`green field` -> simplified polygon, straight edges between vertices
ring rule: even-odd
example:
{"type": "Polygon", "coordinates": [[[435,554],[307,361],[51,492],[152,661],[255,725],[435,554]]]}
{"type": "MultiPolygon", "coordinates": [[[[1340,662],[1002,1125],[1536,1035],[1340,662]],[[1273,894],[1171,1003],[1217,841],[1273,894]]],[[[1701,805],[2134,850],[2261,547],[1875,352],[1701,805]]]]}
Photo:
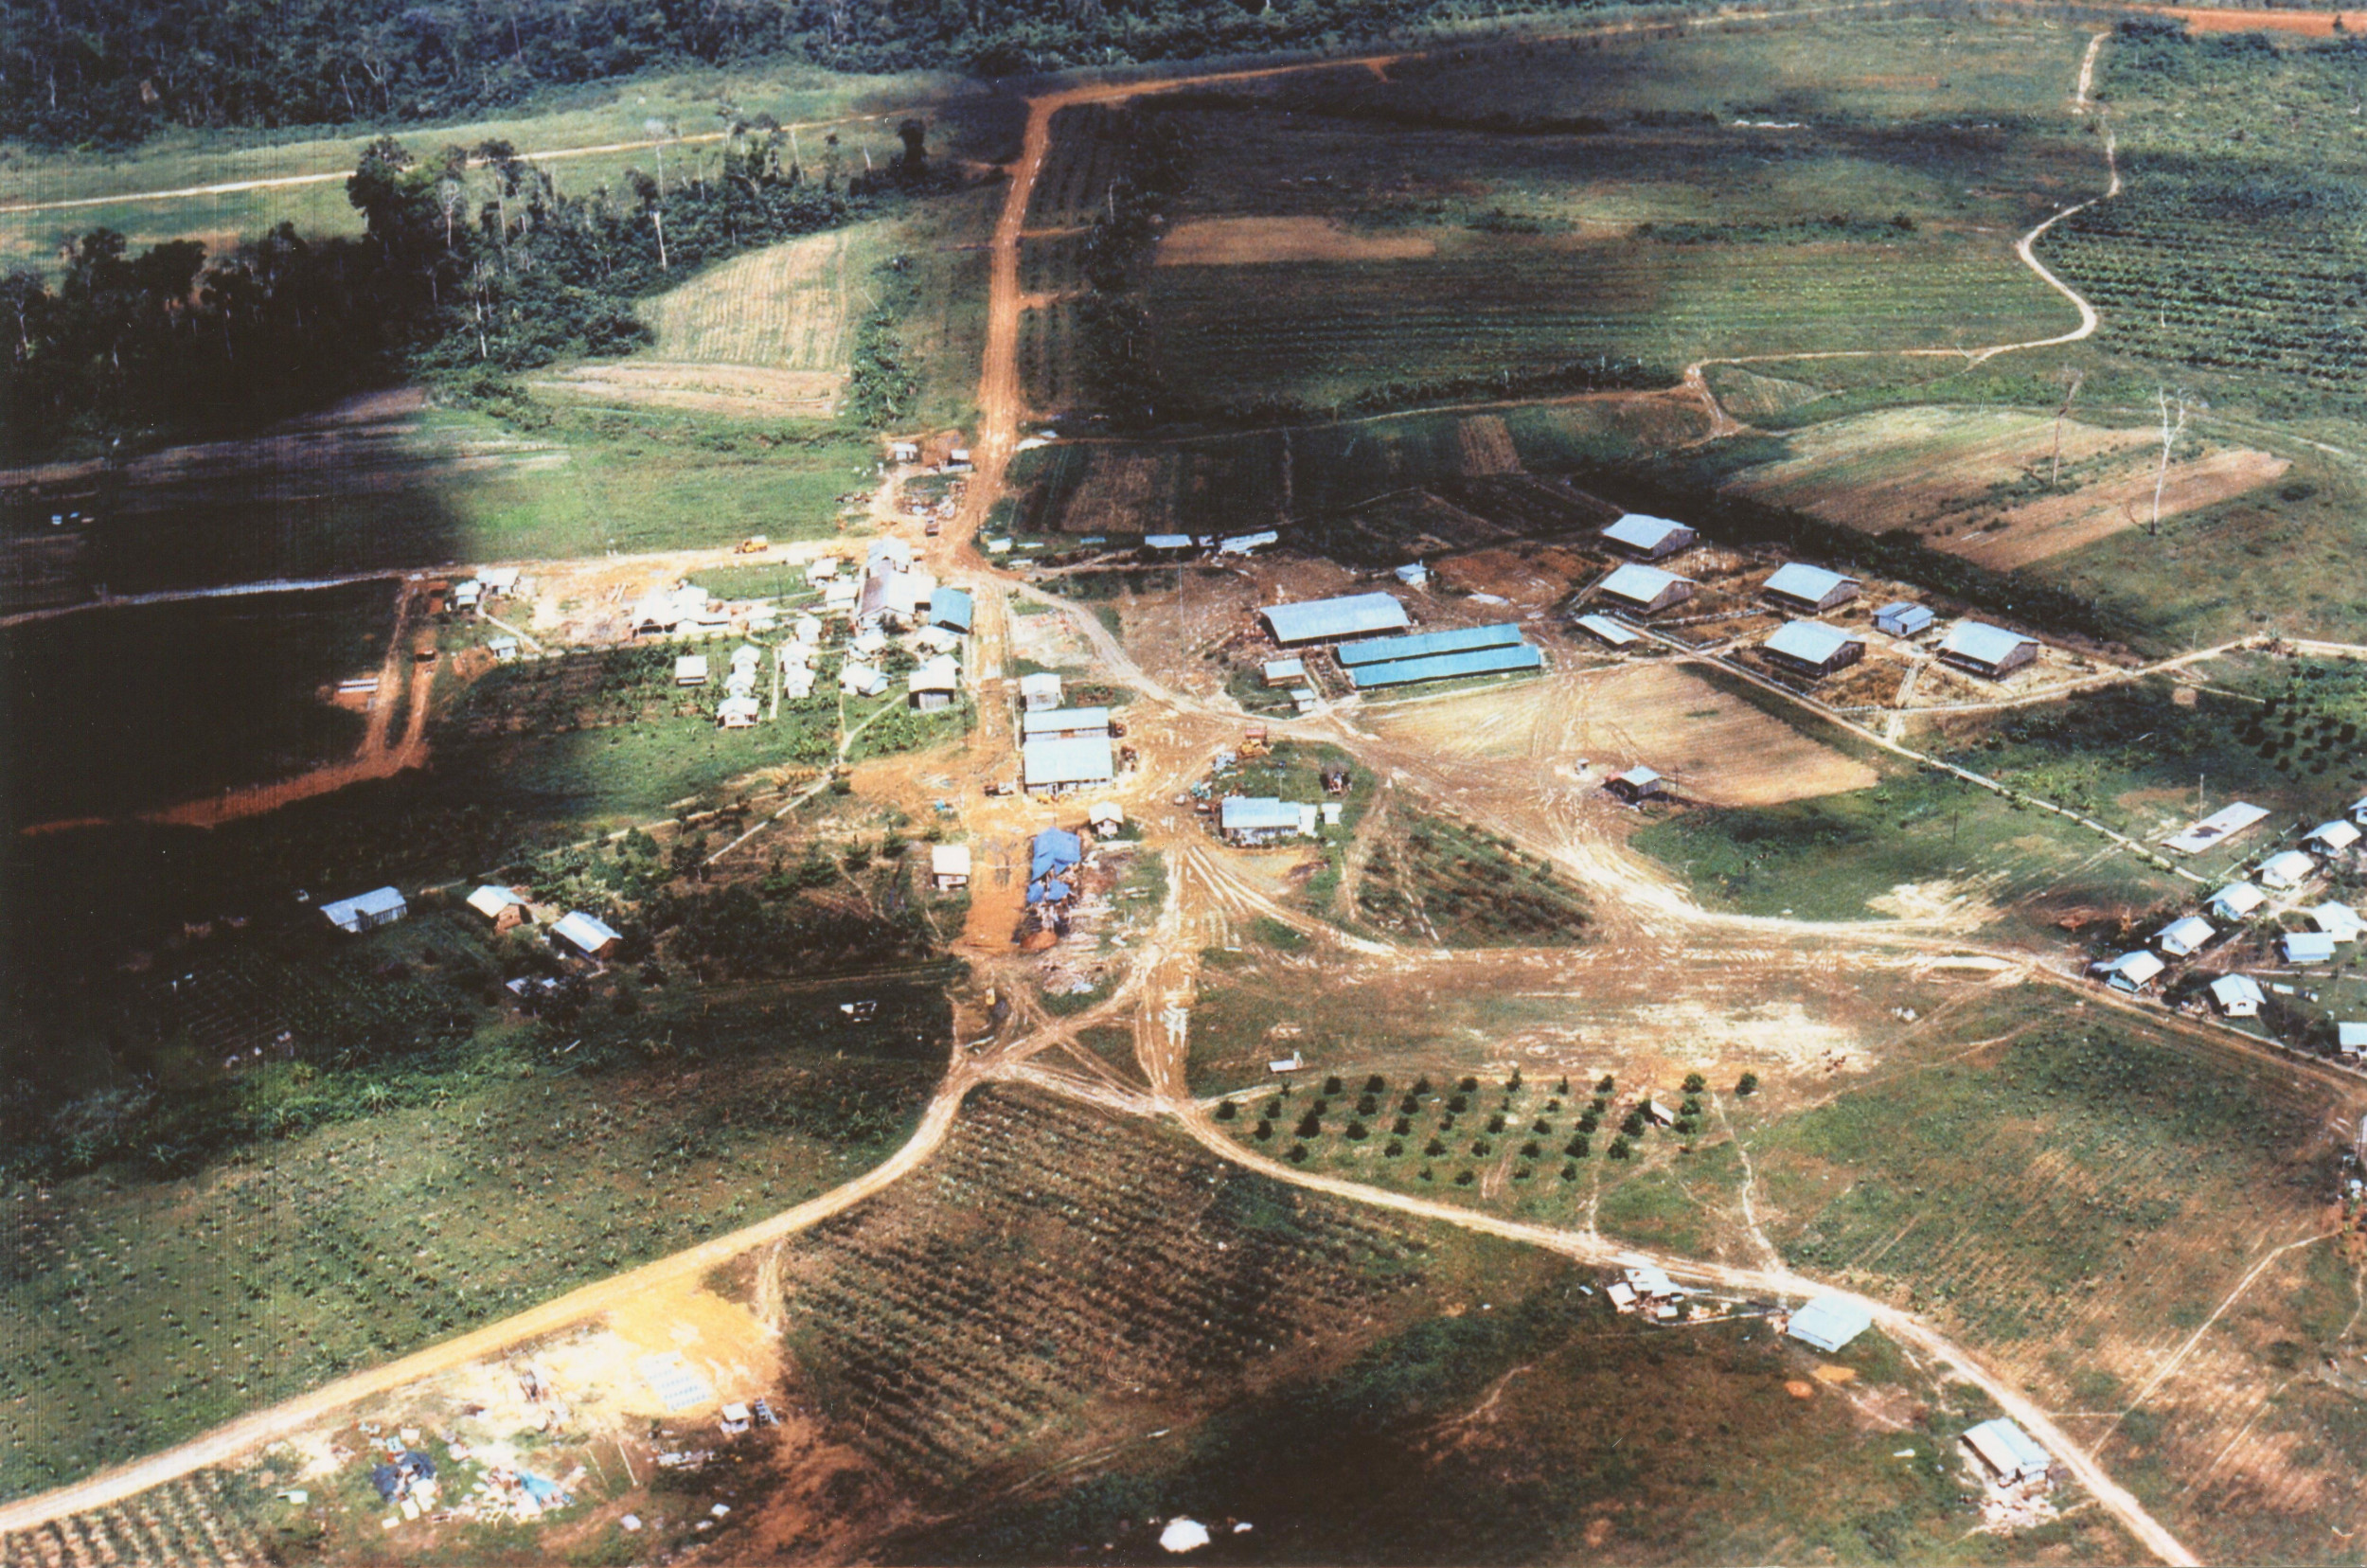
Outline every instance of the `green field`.
{"type": "Polygon", "coordinates": [[[302,594],[277,594],[78,614],[0,629],[0,821],[10,830],[44,822],[153,809],[300,772],[353,753],[367,722],[361,712],[329,705],[321,691],[347,677],[377,674],[394,632],[395,582],[374,581],[302,594]]]}
{"type": "MultiPolygon", "coordinates": [[[[1187,90],[1139,105],[1181,124],[1196,156],[1192,183],[1168,216],[1168,241],[1140,287],[1167,395],[1182,408],[1245,407],[1272,399],[1317,409],[1371,388],[1542,372],[1590,355],[1625,356],[1663,377],[1703,355],[1963,347],[2047,335],[2076,324],[2067,306],[2012,257],[2011,241],[2069,190],[2103,178],[2096,149],[2064,103],[2087,36],[2067,27],[1858,17],[1780,24],[1760,32],[1492,45],[1398,63],[1385,72],[1315,70],[1223,91],[1187,90]],[[1284,259],[1258,258],[1280,223],[1299,248],[1284,259]]],[[[1040,185],[1038,217],[1078,222],[1114,154],[1078,110],[1040,185]]],[[[1039,402],[1059,407],[1077,399],[1072,330],[1049,318],[1031,360],[1039,402]]],[[[1031,273],[1059,287],[1075,265],[1051,249],[1029,258],[1031,273]]]]}
{"type": "MultiPolygon", "coordinates": [[[[741,989],[732,993],[652,991],[646,1014],[584,1020],[577,1051],[532,1025],[491,1023],[475,1043],[383,1062],[367,1074],[318,1071],[306,1062],[253,1067],[254,1117],[290,1131],[184,1174],[157,1177],[144,1159],[65,1181],[9,1180],[4,1193],[13,1218],[0,1270],[10,1336],[0,1360],[0,1495],[18,1495],[175,1442],[222,1420],[792,1204],[878,1160],[904,1135],[947,1050],[944,1005],[927,985],[878,980],[741,989]],[[875,1020],[849,1025],[835,1004],[852,994],[882,1001],[875,1020]]],[[[431,922],[408,922],[369,938],[369,961],[458,962],[455,938],[431,922]]],[[[88,1114],[132,1114],[125,1096],[88,1114]]]]}

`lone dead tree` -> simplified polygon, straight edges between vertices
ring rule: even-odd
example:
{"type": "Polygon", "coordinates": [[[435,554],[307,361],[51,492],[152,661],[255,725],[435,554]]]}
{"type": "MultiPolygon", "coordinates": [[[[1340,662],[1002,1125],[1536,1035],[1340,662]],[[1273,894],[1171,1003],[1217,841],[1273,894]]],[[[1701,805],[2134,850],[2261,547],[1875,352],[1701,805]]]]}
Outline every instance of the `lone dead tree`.
{"type": "Polygon", "coordinates": [[[2162,429],[2162,448],[2147,533],[2151,536],[2157,536],[2167,469],[2175,443],[2185,430],[2190,411],[2187,394],[2181,389],[2174,394],[2167,388],[2157,388],[2157,399],[2162,429]]]}
{"type": "Polygon", "coordinates": [[[2059,489],[2062,436],[2064,423],[2084,383],[2085,370],[2072,370],[2054,421],[2052,466],[2049,489],[2059,489]]]}

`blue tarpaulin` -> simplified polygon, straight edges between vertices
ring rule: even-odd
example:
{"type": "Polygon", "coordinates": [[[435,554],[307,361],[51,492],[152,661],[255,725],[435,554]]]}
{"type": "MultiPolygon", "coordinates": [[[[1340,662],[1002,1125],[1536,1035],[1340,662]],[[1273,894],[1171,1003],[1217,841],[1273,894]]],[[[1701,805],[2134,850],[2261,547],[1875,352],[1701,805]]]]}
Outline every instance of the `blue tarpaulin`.
{"type": "Polygon", "coordinates": [[[1055,872],[1080,864],[1082,856],[1081,842],[1077,833],[1051,828],[1039,833],[1033,842],[1030,881],[1039,881],[1055,872]]]}

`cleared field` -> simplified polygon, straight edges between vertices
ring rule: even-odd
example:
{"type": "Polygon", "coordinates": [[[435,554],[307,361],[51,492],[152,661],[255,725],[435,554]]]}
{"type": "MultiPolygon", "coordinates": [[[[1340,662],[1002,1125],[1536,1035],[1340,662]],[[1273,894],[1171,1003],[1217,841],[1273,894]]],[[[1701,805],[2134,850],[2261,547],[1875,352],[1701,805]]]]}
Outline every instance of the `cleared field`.
{"type": "Polygon", "coordinates": [[[1767,712],[1678,667],[1646,663],[1592,674],[1564,675],[1376,713],[1369,722],[1386,738],[1428,747],[1488,772],[1508,765],[1518,774],[1544,765],[1566,775],[1583,761],[1609,772],[1643,762],[1668,775],[1685,797],[1726,806],[1770,805],[1865,789],[1880,779],[1869,765],[1812,739],[1767,712]]]}
{"type": "Polygon", "coordinates": [[[2247,1561],[2306,1554],[2327,1527],[2357,1529],[2365,1509],[2347,1480],[2355,1461],[2335,1434],[2358,1419],[2317,1393],[2288,1398],[2298,1368],[2357,1354],[2358,1281],[2326,1239],[2337,1153],[2358,1096],[2288,1071],[2162,1040],[2132,1025],[2069,1025],[2001,1010],[1989,1015],[2002,1036],[1969,1054],[1951,1054],[1842,1089],[1825,1104],[1747,1134],[1757,1173],[1759,1213],[1790,1261],[1902,1294],[2059,1411],[2094,1413],[2069,1425],[2105,1442],[2101,1457],[2211,1559],[2247,1561]]]}
{"type": "Polygon", "coordinates": [[[2169,521],[2272,485],[2290,468],[2288,460],[2263,451],[2190,440],[2160,474],[2158,428],[2105,428],[2066,420],[2060,437],[2060,480],[2056,480],[2056,435],[2054,420],[2035,414],[1983,409],[1914,408],[1851,417],[1809,427],[1784,438],[1788,454],[1738,471],[1732,489],[1873,533],[1908,528],[1933,546],[2000,570],[2026,566],[2149,524],[2158,476],[2162,481],[2161,518],[2169,521]]]}
{"type": "MultiPolygon", "coordinates": [[[[255,1156],[165,1179],[122,1168],[58,1183],[12,1182],[5,1192],[12,1220],[0,1268],[10,1334],[0,1357],[0,1493],[17,1495],[177,1441],[228,1417],[647,1258],[841,1182],[901,1137],[942,1061],[948,1027],[942,1001],[922,986],[875,979],[831,989],[742,988],[729,1007],[702,991],[641,1019],[585,1020],[585,1045],[564,1060],[528,1026],[490,1054],[383,1062],[367,1115],[304,1132],[320,1097],[365,1092],[296,1064],[253,1067],[271,1079],[254,1114],[296,1130],[259,1144],[255,1156]],[[835,1004],[853,994],[882,1000],[876,1020],[849,1025],[835,1004]]],[[[432,927],[398,926],[382,935],[381,955],[420,964],[420,948],[445,941],[432,927]]],[[[286,1005],[285,977],[263,999],[286,1005]]]]}
{"type": "Polygon", "coordinates": [[[206,1470],[152,1490],[117,1506],[0,1537],[0,1564],[8,1568],[240,1568],[274,1561],[279,1548],[273,1532],[258,1520],[259,1509],[245,1478],[229,1471],[206,1470]]]}
{"type": "Polygon", "coordinates": [[[644,302],[640,314],[657,334],[653,354],[666,360],[756,365],[788,370],[842,372],[850,350],[853,290],[887,241],[887,223],[878,223],[811,236],[741,257],[702,273],[694,281],[644,302]]]}
{"type": "Polygon", "coordinates": [[[528,384],[536,391],[561,401],[579,399],[596,404],[652,407],[740,418],[782,417],[827,419],[835,410],[846,378],[842,372],[767,369],[738,362],[632,361],[596,361],[528,384]]]}
{"type": "Polygon", "coordinates": [[[1359,234],[1331,220],[1281,217],[1195,220],[1179,225],[1160,240],[1155,259],[1158,266],[1257,264],[1304,261],[1383,261],[1426,258],[1435,253],[1436,241],[1423,234],[1359,234]]]}

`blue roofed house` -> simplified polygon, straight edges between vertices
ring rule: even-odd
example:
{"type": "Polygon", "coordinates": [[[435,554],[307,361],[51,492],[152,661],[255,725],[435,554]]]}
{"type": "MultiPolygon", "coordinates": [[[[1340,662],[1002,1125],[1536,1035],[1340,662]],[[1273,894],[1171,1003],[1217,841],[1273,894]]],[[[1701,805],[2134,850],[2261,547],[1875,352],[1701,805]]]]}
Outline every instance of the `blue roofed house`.
{"type": "Polygon", "coordinates": [[[1628,513],[1601,531],[1602,540],[1628,555],[1646,561],[1661,560],[1692,547],[1698,541],[1698,531],[1672,520],[1648,514],[1628,513]]]}
{"type": "Polygon", "coordinates": [[[1867,648],[1862,636],[1814,620],[1795,620],[1788,622],[1761,645],[1762,653],[1778,668],[1812,678],[1821,678],[1862,660],[1867,648]]]}
{"type": "Polygon", "coordinates": [[[1235,843],[1248,845],[1268,844],[1301,834],[1304,816],[1300,805],[1272,797],[1227,796],[1219,802],[1219,824],[1222,835],[1235,843]]]}
{"type": "Polygon", "coordinates": [[[2037,659],[2040,646],[2035,639],[1981,622],[1966,620],[1956,622],[1941,644],[1937,653],[1940,661],[1989,679],[2000,679],[2037,659]]]}
{"type": "Polygon", "coordinates": [[[1780,567],[1761,586],[1761,595],[1781,607],[1809,615],[1822,614],[1858,597],[1860,586],[1859,579],[1806,563],[1793,562],[1780,567]]]}
{"type": "Polygon", "coordinates": [[[967,591],[951,587],[938,587],[931,594],[929,613],[931,624],[966,635],[971,631],[974,612],[973,597],[967,591]]]}

